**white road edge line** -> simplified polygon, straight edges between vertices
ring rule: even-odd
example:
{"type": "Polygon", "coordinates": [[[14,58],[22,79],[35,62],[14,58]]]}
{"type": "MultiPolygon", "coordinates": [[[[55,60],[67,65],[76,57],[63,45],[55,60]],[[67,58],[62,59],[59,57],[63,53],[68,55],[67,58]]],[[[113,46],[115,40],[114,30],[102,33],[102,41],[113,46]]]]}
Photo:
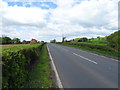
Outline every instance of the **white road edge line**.
{"type": "Polygon", "coordinates": [[[94,61],[84,57],[75,53],[73,53],[73,54],[82,58],[91,62],[95,64],[99,64],[98,63],[94,61]]]}
{"type": "Polygon", "coordinates": [[[48,44],[47,46],[48,51],[52,64],[53,68],[55,72],[56,80],[57,78],[57,83],[59,88],[63,88],[63,86],[59,76],[54,62],[52,57],[50,53],[50,51],[48,47],[48,44]]]}

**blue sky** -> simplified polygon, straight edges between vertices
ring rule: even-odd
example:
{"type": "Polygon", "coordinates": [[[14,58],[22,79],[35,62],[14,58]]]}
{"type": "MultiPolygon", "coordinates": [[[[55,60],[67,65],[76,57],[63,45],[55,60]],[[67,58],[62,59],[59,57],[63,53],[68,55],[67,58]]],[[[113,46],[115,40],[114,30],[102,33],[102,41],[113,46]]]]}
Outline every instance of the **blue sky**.
{"type": "Polygon", "coordinates": [[[30,2],[32,3],[24,2],[7,2],[8,4],[8,6],[15,6],[16,5],[20,7],[26,6],[24,7],[36,7],[44,9],[51,9],[52,8],[53,9],[57,7],[57,5],[52,2],[30,2]],[[43,7],[43,5],[44,5],[44,6],[43,7]],[[45,7],[45,5],[46,5],[46,6],[45,7]]]}
{"type": "Polygon", "coordinates": [[[11,37],[12,38],[18,37],[22,40],[30,40],[34,38],[38,40],[51,41],[49,40],[56,39],[57,41],[61,41],[62,36],[66,36],[68,40],[71,39],[81,37],[88,37],[88,38],[100,36],[105,36],[117,31],[118,26],[118,5],[118,0],[27,0],[27,2],[24,0],[14,0],[4,0],[2,1],[0,0],[0,16],[2,17],[2,21],[0,22],[1,28],[0,26],[1,31],[1,35],[6,35],[11,37]]]}

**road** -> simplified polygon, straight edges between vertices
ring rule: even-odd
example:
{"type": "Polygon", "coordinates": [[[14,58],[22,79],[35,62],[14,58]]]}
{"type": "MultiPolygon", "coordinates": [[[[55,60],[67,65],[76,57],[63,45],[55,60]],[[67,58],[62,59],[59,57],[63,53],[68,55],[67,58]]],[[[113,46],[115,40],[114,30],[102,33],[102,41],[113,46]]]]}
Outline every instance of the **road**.
{"type": "Polygon", "coordinates": [[[82,50],[69,47],[49,43],[48,46],[49,50],[54,62],[58,73],[61,81],[64,88],[118,88],[118,60],[117,60],[99,55],[82,50]]]}

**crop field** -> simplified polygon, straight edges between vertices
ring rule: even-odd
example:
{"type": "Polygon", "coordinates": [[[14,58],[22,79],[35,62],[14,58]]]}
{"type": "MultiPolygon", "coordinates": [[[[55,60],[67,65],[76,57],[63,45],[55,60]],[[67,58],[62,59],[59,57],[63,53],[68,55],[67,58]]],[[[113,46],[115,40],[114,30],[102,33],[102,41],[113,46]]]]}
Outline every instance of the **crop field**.
{"type": "Polygon", "coordinates": [[[98,44],[101,45],[107,45],[108,43],[108,41],[106,40],[92,40],[86,43],[98,44]]]}
{"type": "Polygon", "coordinates": [[[12,47],[19,46],[27,46],[31,44],[10,44],[8,45],[0,45],[0,49],[1,47],[4,48],[12,47]]]}

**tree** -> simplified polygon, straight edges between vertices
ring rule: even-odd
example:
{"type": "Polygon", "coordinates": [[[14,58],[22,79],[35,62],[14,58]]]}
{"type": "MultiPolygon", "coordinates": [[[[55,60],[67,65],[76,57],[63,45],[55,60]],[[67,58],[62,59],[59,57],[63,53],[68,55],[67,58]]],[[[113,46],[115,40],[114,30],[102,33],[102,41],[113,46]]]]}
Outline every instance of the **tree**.
{"type": "Polygon", "coordinates": [[[88,39],[89,43],[91,40],[92,39],[88,39]]]}
{"type": "Polygon", "coordinates": [[[29,44],[30,42],[31,41],[26,41],[26,44],[29,44]]]}
{"type": "Polygon", "coordinates": [[[2,37],[0,37],[0,44],[2,44],[2,37]]]}
{"type": "Polygon", "coordinates": [[[115,32],[107,37],[107,41],[110,43],[108,45],[119,50],[120,50],[120,45],[119,47],[120,43],[120,30],[116,32],[115,32]]]}
{"type": "Polygon", "coordinates": [[[25,44],[28,42],[25,40],[23,40],[22,43],[25,44]]]}
{"type": "Polygon", "coordinates": [[[20,44],[21,43],[19,38],[15,38],[12,40],[14,44],[20,44]]]}
{"type": "Polygon", "coordinates": [[[11,38],[6,36],[1,38],[2,40],[2,44],[11,44],[12,42],[11,38]]]}
{"type": "Polygon", "coordinates": [[[67,37],[63,37],[62,40],[62,42],[64,42],[66,38],[67,37]]]}
{"type": "Polygon", "coordinates": [[[94,40],[93,36],[91,39],[92,40],[94,40]]]}
{"type": "Polygon", "coordinates": [[[99,35],[97,38],[99,41],[101,39],[99,35]]]}
{"type": "Polygon", "coordinates": [[[52,40],[49,42],[53,43],[56,43],[56,39],[52,40]]]}
{"type": "Polygon", "coordinates": [[[89,40],[85,37],[82,38],[83,42],[87,42],[89,40]]]}
{"type": "Polygon", "coordinates": [[[81,38],[77,41],[80,42],[87,42],[89,40],[85,37],[81,38]]]}

